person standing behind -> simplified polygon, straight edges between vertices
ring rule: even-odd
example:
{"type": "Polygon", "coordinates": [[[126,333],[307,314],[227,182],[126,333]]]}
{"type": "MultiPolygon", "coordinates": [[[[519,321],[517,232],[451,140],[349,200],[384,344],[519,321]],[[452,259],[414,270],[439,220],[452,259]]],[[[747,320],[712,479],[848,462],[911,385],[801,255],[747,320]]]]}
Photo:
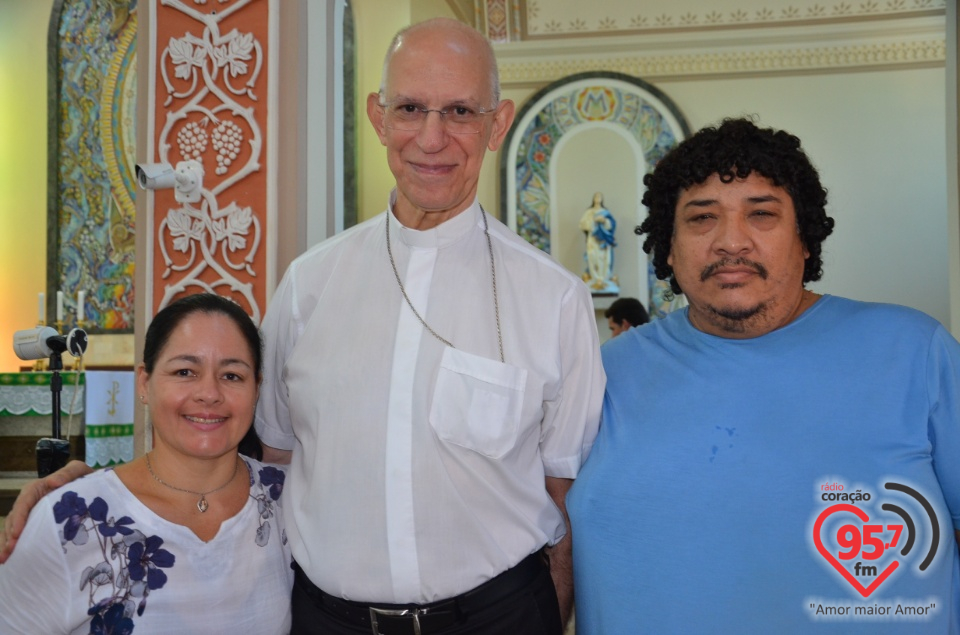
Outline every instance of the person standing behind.
{"type": "Polygon", "coordinates": [[[608,325],[611,332],[611,338],[615,337],[633,327],[648,323],[650,317],[643,305],[637,298],[625,298],[616,299],[605,311],[605,316],[608,320],[608,325]]]}
{"type": "Polygon", "coordinates": [[[298,568],[293,598],[294,632],[357,633],[383,632],[462,633],[559,633],[573,599],[563,498],[597,432],[603,383],[591,296],[581,281],[484,211],[475,198],[484,151],[500,147],[514,117],[513,102],[500,99],[494,51],[480,33],[452,19],[435,19],[402,30],[388,48],[380,90],[367,97],[367,114],[383,146],[396,183],[387,211],[311,249],[291,264],[271,301],[264,322],[266,372],[256,423],[268,458],[292,461],[285,497],[291,545],[298,568]]]}
{"type": "Polygon", "coordinates": [[[281,469],[238,456],[238,446],[251,429],[261,375],[260,337],[255,324],[237,304],[215,294],[199,294],[176,300],[153,318],[145,336],[143,361],[137,369],[136,388],[140,401],[149,407],[155,433],[153,450],[130,463],[97,472],[51,493],[34,508],[16,549],[0,570],[0,632],[50,635],[72,633],[287,633],[290,625],[289,595],[293,580],[279,500],[285,476],[281,469]]]}
{"type": "Polygon", "coordinates": [[[574,532],[577,625],[579,635],[635,633],[791,633],[896,634],[960,632],[960,568],[954,536],[960,520],[960,347],[937,321],[912,309],[815,294],[804,286],[822,276],[822,244],[835,224],[825,211],[826,192],[796,137],[736,118],[698,132],[665,157],[644,180],[649,215],[637,231],[647,235],[643,248],[652,255],[657,276],[688,297],[689,307],[607,343],[601,352],[608,379],[600,435],[567,501],[574,532]]]}

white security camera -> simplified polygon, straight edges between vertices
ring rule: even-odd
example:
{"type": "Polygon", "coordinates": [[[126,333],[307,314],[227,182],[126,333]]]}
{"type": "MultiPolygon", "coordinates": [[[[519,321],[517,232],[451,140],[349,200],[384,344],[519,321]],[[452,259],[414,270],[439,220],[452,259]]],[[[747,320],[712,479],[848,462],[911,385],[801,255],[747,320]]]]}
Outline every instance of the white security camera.
{"type": "Polygon", "coordinates": [[[136,175],[138,183],[142,189],[162,189],[171,188],[176,185],[176,175],[172,166],[167,163],[144,163],[142,164],[136,164],[136,175]]]}
{"type": "Polygon", "coordinates": [[[201,199],[204,170],[202,164],[195,160],[179,161],[175,168],[167,163],[145,163],[136,165],[136,174],[138,182],[141,188],[150,190],[175,188],[175,199],[182,203],[195,203],[201,199]]]}
{"type": "Polygon", "coordinates": [[[68,352],[75,357],[81,357],[86,350],[88,342],[87,334],[84,330],[77,328],[71,329],[66,336],[62,336],[53,328],[46,325],[32,329],[14,332],[13,348],[15,353],[21,360],[34,360],[46,358],[56,353],[68,352]]]}

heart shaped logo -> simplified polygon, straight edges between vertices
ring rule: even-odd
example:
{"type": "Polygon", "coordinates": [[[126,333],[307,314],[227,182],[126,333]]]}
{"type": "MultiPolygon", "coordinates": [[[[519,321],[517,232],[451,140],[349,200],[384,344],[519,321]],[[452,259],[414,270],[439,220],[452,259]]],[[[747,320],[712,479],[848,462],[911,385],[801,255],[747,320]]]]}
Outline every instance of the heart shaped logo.
{"type": "MultiPolygon", "coordinates": [[[[870,518],[866,512],[852,504],[837,504],[825,509],[817,518],[813,531],[813,538],[818,551],[864,598],[869,597],[899,566],[899,561],[895,559],[866,587],[824,546],[821,534],[822,526],[827,519],[834,514],[842,512],[852,513],[856,516],[865,524],[869,522],[870,518]]],[[[847,559],[852,559],[859,551],[861,534],[857,533],[856,551],[852,549],[844,555],[841,551],[841,558],[845,555],[847,559]]],[[[881,540],[874,543],[874,554],[879,557],[876,552],[877,544],[881,549],[885,546],[881,540]]],[[[849,527],[852,531],[857,529],[852,526],[845,526],[841,531],[849,527]]]]}

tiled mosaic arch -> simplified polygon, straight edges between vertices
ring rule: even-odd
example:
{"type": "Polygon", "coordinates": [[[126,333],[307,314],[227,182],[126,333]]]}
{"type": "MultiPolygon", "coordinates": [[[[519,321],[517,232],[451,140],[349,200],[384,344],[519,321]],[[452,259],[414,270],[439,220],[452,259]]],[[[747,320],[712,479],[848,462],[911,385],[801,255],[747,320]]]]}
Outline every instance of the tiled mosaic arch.
{"type": "MultiPolygon", "coordinates": [[[[648,171],[690,131],[687,122],[672,100],[661,91],[636,77],[616,72],[589,72],[568,76],[547,86],[534,95],[521,109],[507,137],[501,157],[501,196],[504,221],[527,241],[551,254],[550,232],[551,200],[550,164],[556,147],[564,135],[581,126],[599,122],[622,128],[630,142],[638,147],[648,171]]],[[[657,280],[648,258],[649,302],[651,316],[661,317],[684,303],[671,292],[668,282],[657,280]]]]}
{"type": "MultiPolygon", "coordinates": [[[[132,333],[134,327],[135,199],[133,169],[135,158],[136,50],[139,0],[117,0],[108,3],[91,0],[55,0],[51,10],[48,38],[48,212],[46,314],[51,323],[55,314],[56,291],[64,291],[65,316],[76,316],[78,290],[85,290],[85,328],[91,333],[132,333]]],[[[74,325],[68,317],[66,327],[74,325]]]]}

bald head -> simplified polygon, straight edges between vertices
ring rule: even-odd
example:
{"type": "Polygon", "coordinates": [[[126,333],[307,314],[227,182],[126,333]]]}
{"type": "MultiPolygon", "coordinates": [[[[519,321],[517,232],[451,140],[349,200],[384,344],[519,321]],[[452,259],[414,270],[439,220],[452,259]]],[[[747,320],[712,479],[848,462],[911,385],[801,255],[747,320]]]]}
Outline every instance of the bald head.
{"type": "Polygon", "coordinates": [[[433,47],[441,47],[447,49],[453,55],[470,57],[478,64],[484,64],[484,73],[489,79],[489,87],[492,98],[492,104],[484,104],[484,107],[494,106],[500,101],[500,90],[498,70],[495,56],[489,41],[478,31],[456,20],[448,18],[435,18],[403,28],[395,35],[387,51],[384,61],[380,89],[380,94],[387,94],[389,89],[390,67],[393,57],[398,51],[427,44],[433,47]]]}
{"type": "Polygon", "coordinates": [[[476,198],[481,167],[486,152],[499,149],[510,129],[515,113],[513,101],[499,99],[495,60],[490,46],[480,33],[454,20],[435,19],[409,27],[396,35],[385,61],[381,91],[367,95],[367,114],[381,142],[387,148],[387,161],[396,179],[396,201],[392,212],[408,228],[427,229],[434,227],[467,209],[476,198]],[[462,118],[474,117],[470,129],[450,127],[447,116],[450,112],[462,118]],[[417,125],[397,125],[399,117],[409,116],[412,111],[420,111],[417,125]]]}

